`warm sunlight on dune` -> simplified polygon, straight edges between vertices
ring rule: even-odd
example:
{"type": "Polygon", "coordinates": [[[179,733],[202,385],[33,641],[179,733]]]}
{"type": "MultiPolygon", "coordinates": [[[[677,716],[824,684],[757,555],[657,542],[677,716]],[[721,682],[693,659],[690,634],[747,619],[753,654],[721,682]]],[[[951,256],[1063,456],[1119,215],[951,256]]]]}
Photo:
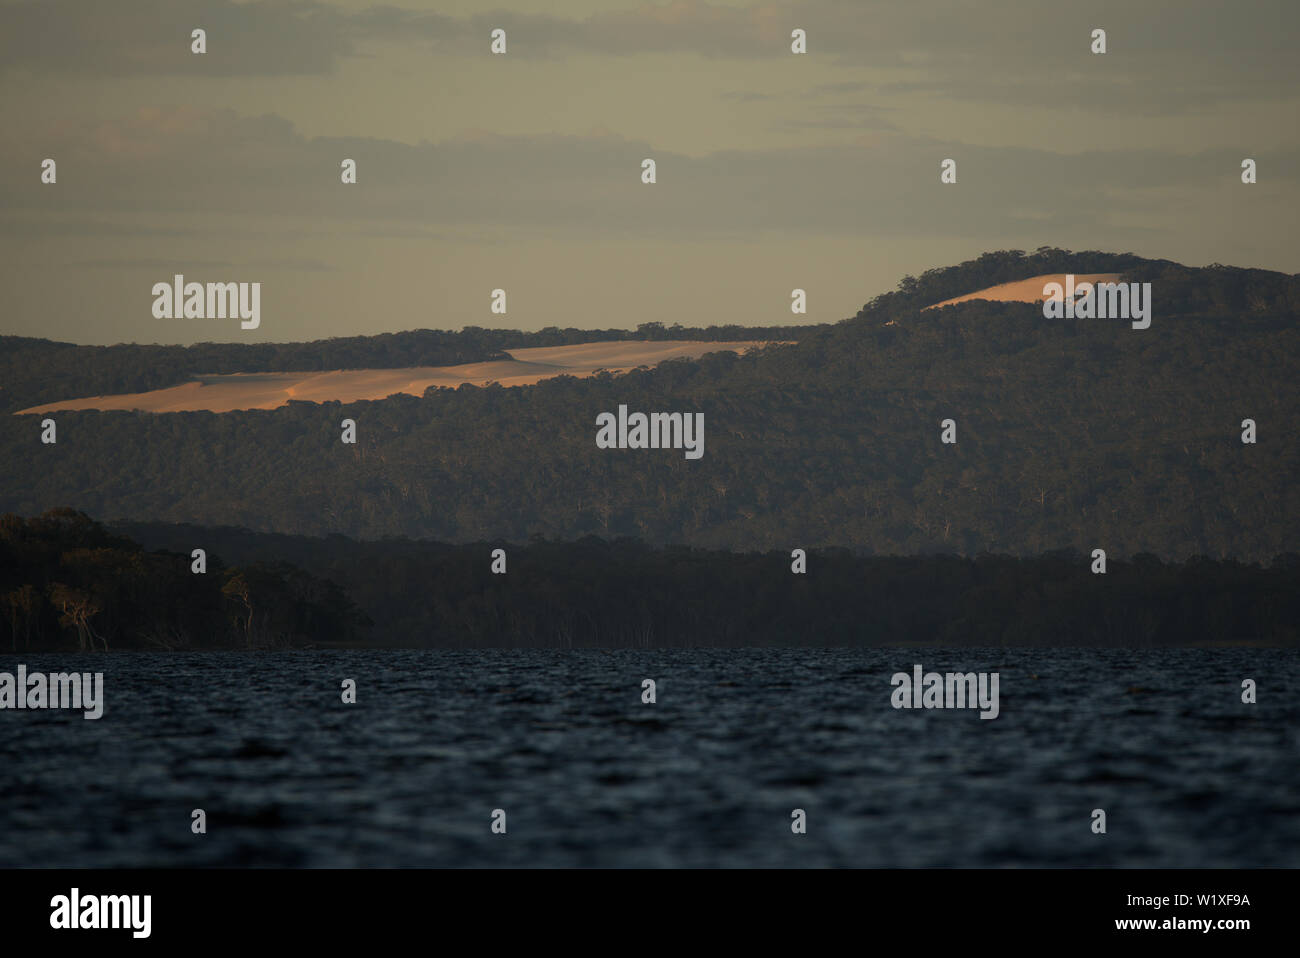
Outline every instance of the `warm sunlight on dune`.
{"type": "MultiPolygon", "coordinates": [[[[926,308],[932,309],[973,300],[981,300],[1030,303],[1044,300],[1043,289],[1048,282],[1056,282],[1064,287],[1066,274],[1045,274],[1038,276],[998,285],[943,301],[926,308]]],[[[1102,273],[1100,274],[1075,274],[1075,286],[1084,283],[1111,283],[1119,281],[1120,273],[1102,273]]]]}
{"type": "Polygon", "coordinates": [[[18,414],[87,409],[159,412],[201,411],[222,412],[246,409],[274,409],[292,400],[312,402],[378,400],[400,392],[420,396],[430,386],[453,388],[463,384],[485,385],[494,381],[504,386],[530,385],[558,375],[589,376],[600,370],[621,372],[678,358],[696,359],[710,352],[729,351],[742,352],[765,344],[757,341],[727,342],[677,341],[613,341],[509,350],[510,359],[458,365],[405,368],[203,375],[183,385],[142,393],[74,399],[28,408],[18,414]]]}

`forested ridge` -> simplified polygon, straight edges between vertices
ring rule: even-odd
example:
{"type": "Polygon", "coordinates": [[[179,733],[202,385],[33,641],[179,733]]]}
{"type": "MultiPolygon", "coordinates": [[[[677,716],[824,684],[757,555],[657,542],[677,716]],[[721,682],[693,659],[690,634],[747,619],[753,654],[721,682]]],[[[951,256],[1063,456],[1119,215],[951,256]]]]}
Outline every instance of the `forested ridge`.
{"type": "MultiPolygon", "coordinates": [[[[0,509],[31,515],[64,503],[109,520],[161,520],[309,535],[402,536],[457,542],[634,537],[649,544],[764,552],[846,547],[861,555],[1037,555],[1055,550],[1265,561],[1296,549],[1300,467],[1297,439],[1300,277],[1231,267],[1190,268],[1118,253],[994,252],[966,264],[909,278],[844,322],[799,330],[796,345],[776,345],[741,356],[726,352],[618,376],[560,377],[525,388],[466,387],[345,405],[292,402],[280,410],[221,413],[59,412],[59,442],[43,447],[36,416],[0,416],[0,509]],[[924,306],[983,287],[1048,272],[1121,272],[1124,280],[1152,282],[1153,325],[1136,331],[1125,320],[1045,320],[1035,305],[974,301],[929,311],[924,306]],[[705,413],[705,453],[697,462],[674,450],[608,450],[595,447],[595,417],[624,403],[632,410],[705,413]],[[357,445],[339,442],[344,417],[357,421],[357,445]],[[955,420],[957,444],[940,443],[940,421],[955,420]],[[1258,443],[1241,443],[1242,419],[1257,422],[1258,443]]],[[[754,329],[725,334],[754,339],[754,329]]]]}
{"type": "Polygon", "coordinates": [[[10,412],[44,403],[74,398],[144,392],[183,384],[198,375],[258,372],[289,372],[455,365],[505,358],[504,349],[556,346],[605,341],[676,339],[702,341],[792,338],[802,327],[767,327],[713,326],[706,328],[646,323],[634,330],[549,328],[531,332],[470,326],[456,331],[427,329],[296,343],[198,343],[190,346],[131,344],[88,346],[19,336],[0,336],[0,412],[10,412]]]}

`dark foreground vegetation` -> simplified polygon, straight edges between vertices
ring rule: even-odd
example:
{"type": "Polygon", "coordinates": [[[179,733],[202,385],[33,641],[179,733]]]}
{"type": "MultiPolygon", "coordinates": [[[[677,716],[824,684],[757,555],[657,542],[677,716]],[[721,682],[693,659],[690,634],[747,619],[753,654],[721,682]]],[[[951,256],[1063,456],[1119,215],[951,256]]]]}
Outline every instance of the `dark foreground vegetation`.
{"type": "Polygon", "coordinates": [[[1300,555],[1280,556],[1267,565],[1196,559],[1169,565],[1150,555],[1110,561],[1106,575],[1093,575],[1086,556],[1062,553],[1026,559],[1003,556],[869,557],[835,549],[808,554],[807,574],[792,574],[790,552],[735,554],[683,548],[656,549],[632,540],[452,545],[404,540],[368,542],[259,534],[237,529],[144,524],[111,531],[70,509],[31,519],[0,517],[0,652],[85,649],[171,649],[320,647],[532,647],[583,648],[896,646],[981,647],[1300,645],[1300,555]],[[207,551],[207,573],[191,573],[191,552],[207,551]],[[506,551],[506,574],[493,574],[491,552],[506,551]]]}
{"type": "Polygon", "coordinates": [[[212,558],[203,574],[194,574],[189,549],[184,555],[145,551],[138,543],[112,533],[73,509],[56,509],[32,520],[5,514],[0,521],[0,651],[150,649],[282,648],[315,643],[359,641],[364,618],[337,586],[284,563],[255,561],[229,568],[212,558]]]}

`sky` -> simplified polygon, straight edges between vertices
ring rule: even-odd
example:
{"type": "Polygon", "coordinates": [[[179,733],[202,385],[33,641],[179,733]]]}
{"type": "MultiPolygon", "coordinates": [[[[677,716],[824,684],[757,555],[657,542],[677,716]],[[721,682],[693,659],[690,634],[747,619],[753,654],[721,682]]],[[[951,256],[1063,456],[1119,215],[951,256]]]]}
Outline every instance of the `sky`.
{"type": "Polygon", "coordinates": [[[261,0],[0,0],[0,332],[81,343],[305,340],[419,328],[632,327],[643,322],[762,325],[839,321],[904,277],[997,250],[1046,246],[1126,252],[1184,262],[1300,271],[1300,11],[1296,0],[907,0],[796,0],[792,2],[593,0],[261,0]],[[231,320],[155,318],[152,287],[179,273],[196,282],[261,282],[261,321],[256,330],[231,320]],[[808,314],[791,315],[791,289],[807,290],[808,314]],[[1241,183],[1242,159],[1256,160],[1258,183],[1241,183]],[[357,183],[340,182],[343,159],[357,161],[357,183]],[[641,183],[642,159],[655,159],[657,183],[641,183]],[[807,54],[791,53],[792,30],[806,31],[807,54]],[[206,30],[207,53],[191,53],[193,29],[206,30]],[[940,164],[955,159],[957,183],[942,184],[940,164]],[[490,311],[495,288],[507,292],[506,315],[490,311]],[[506,53],[490,52],[492,30],[506,31],[506,53]],[[40,182],[44,159],[56,160],[56,183],[40,182]],[[1096,28],[1106,30],[1106,54],[1091,52],[1096,28]]]}

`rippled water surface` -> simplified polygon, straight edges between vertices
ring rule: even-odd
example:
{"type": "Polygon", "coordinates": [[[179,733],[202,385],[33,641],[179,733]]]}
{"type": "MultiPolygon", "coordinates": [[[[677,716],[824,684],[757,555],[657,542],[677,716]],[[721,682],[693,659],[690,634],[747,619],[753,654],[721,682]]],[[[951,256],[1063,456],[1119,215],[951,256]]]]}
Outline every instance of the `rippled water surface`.
{"type": "Polygon", "coordinates": [[[871,650],[478,651],[234,653],[0,657],[0,671],[103,671],[107,706],[101,721],[84,721],[80,712],[0,710],[0,866],[1048,866],[1300,866],[1300,654],[1295,651],[871,650]],[[889,676],[918,662],[931,671],[999,671],[1001,715],[987,722],[972,710],[894,710],[889,676]],[[1240,703],[1243,678],[1258,682],[1258,705],[1240,703]],[[207,812],[208,834],[191,834],[191,809],[207,812]],[[358,681],[357,705],[339,700],[344,678],[358,681]],[[506,810],[508,834],[491,834],[492,810],[506,810]],[[1089,830],[1095,807],[1108,813],[1107,835],[1089,830]],[[794,808],[807,811],[808,834],[791,833],[794,808]],[[644,678],[658,682],[656,704],[641,704],[644,678]]]}

